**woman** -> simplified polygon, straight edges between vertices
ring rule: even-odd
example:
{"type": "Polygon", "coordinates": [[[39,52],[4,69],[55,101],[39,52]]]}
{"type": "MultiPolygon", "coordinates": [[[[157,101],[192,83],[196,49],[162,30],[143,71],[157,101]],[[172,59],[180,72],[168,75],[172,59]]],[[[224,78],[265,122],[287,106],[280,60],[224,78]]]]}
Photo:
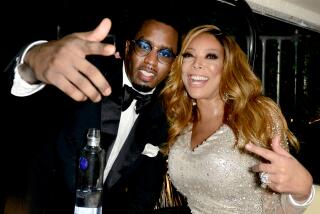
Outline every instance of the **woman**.
{"type": "Polygon", "coordinates": [[[212,25],[204,25],[195,28],[190,31],[183,42],[181,52],[174,62],[169,78],[162,93],[167,116],[170,122],[169,139],[165,153],[169,153],[168,162],[168,169],[172,182],[180,192],[186,196],[189,206],[193,213],[302,213],[312,200],[314,193],[312,176],[289,152],[289,147],[299,149],[299,144],[296,138],[289,130],[279,107],[270,99],[263,96],[261,83],[250,68],[245,54],[232,37],[224,35],[218,28],[212,25]]]}

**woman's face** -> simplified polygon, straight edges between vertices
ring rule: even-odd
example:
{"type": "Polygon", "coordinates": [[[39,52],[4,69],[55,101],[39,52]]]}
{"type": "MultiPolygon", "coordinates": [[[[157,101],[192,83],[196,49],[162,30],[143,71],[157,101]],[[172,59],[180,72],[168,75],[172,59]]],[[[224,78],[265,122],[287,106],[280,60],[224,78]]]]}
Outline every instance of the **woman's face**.
{"type": "Polygon", "coordinates": [[[224,57],[224,50],[222,46],[218,40],[212,35],[208,33],[202,33],[193,39],[187,48],[185,53],[183,54],[182,73],[182,79],[187,91],[192,98],[197,99],[209,99],[209,100],[218,98],[220,99],[219,91],[219,87],[222,73],[223,69],[224,57]]]}

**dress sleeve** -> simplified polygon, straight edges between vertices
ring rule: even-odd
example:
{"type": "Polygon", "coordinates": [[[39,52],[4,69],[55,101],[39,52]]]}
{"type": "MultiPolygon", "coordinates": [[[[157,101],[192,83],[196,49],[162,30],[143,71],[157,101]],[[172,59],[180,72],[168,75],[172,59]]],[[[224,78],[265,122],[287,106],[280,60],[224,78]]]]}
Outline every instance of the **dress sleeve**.
{"type": "Polygon", "coordinates": [[[303,206],[297,206],[293,204],[289,201],[289,195],[287,194],[280,194],[266,190],[264,191],[263,192],[263,210],[265,214],[303,214],[306,209],[309,205],[303,206]]]}
{"type": "MultiPolygon", "coordinates": [[[[263,204],[263,209],[265,214],[300,214],[304,213],[304,212],[308,206],[309,205],[303,206],[297,206],[290,202],[288,194],[282,194],[274,192],[269,189],[263,189],[263,198],[262,196],[263,204]]],[[[285,150],[289,151],[289,145],[287,140],[287,136],[283,133],[285,133],[281,125],[281,121],[279,115],[272,114],[273,122],[271,134],[271,138],[275,137],[276,135],[280,135],[281,137],[281,145],[285,150]]]]}

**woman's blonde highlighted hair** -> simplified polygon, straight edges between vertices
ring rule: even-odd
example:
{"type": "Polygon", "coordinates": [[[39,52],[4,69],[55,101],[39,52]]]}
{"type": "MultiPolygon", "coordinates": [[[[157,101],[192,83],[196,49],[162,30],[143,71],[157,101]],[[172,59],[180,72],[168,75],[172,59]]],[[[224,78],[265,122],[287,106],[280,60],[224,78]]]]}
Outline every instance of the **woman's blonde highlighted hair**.
{"type": "Polygon", "coordinates": [[[197,121],[199,117],[198,111],[192,104],[192,100],[188,95],[182,81],[181,71],[183,60],[183,55],[192,40],[200,34],[207,33],[217,38],[224,50],[224,64],[221,78],[220,89],[220,96],[225,98],[224,119],[224,123],[231,127],[237,139],[242,138],[244,141],[240,147],[249,142],[261,144],[266,147],[270,147],[271,139],[276,134],[280,134],[283,141],[287,138],[291,145],[297,149],[299,148],[299,144],[296,138],[288,128],[286,121],[280,109],[275,102],[271,99],[262,95],[262,84],[252,70],[250,66],[246,55],[237,43],[233,37],[223,34],[218,27],[211,25],[203,25],[192,29],[186,36],[182,44],[181,51],[175,60],[165,86],[161,93],[162,98],[167,117],[170,124],[168,141],[162,151],[167,154],[169,149],[174,143],[179,135],[189,124],[197,121]],[[274,126],[276,126],[280,133],[275,133],[274,126]]]}

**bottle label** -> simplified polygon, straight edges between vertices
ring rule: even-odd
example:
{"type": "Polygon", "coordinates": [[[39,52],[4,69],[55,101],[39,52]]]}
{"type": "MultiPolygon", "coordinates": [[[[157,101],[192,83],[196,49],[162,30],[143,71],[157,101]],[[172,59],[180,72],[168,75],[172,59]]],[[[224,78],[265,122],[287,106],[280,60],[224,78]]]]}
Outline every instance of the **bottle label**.
{"type": "Polygon", "coordinates": [[[75,206],[75,209],[74,214],[102,214],[102,207],[95,208],[79,207],[75,206]]]}
{"type": "Polygon", "coordinates": [[[79,168],[84,171],[88,168],[88,160],[84,157],[80,157],[79,162],[79,168]]]}

